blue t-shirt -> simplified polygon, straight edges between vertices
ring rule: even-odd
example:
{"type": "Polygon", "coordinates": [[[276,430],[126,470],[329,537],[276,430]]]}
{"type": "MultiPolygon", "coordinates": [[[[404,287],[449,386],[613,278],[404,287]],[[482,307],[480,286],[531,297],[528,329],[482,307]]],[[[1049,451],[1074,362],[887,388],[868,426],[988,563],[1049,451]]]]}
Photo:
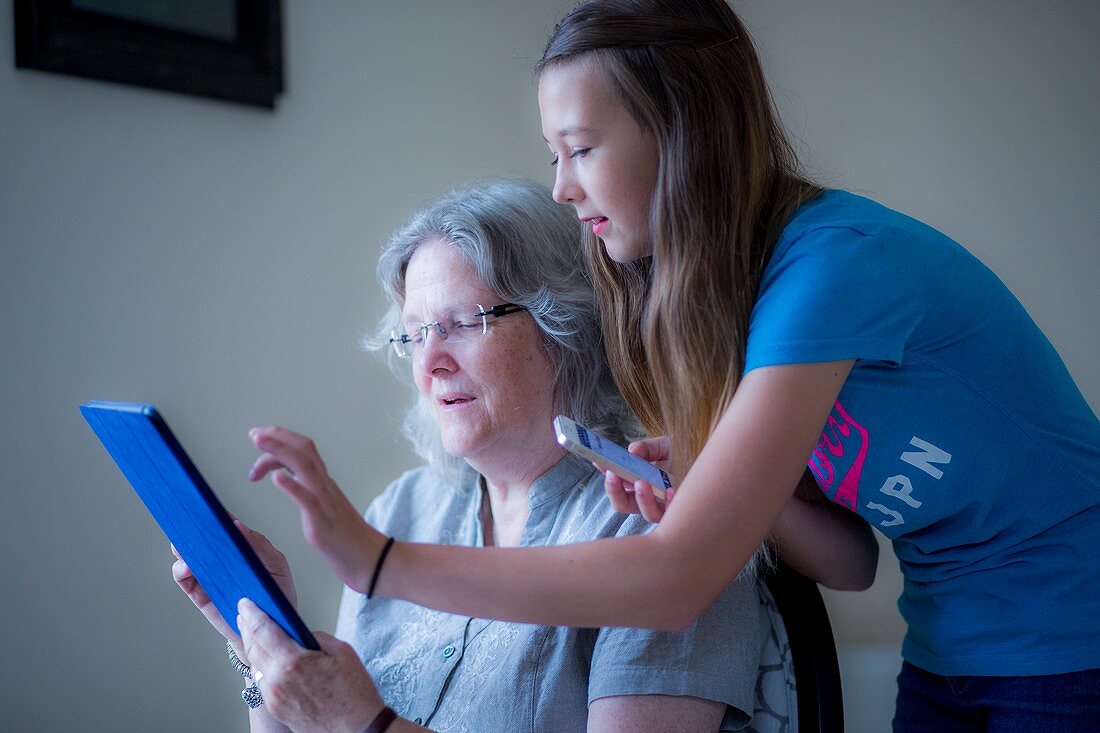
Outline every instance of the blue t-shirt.
{"type": "Polygon", "coordinates": [[[745,371],[768,365],[857,359],[808,464],[827,497],[857,512],[891,539],[905,578],[899,608],[909,627],[901,653],[914,665],[944,675],[1027,675],[1064,673],[1100,666],[1100,424],[1051,344],[998,277],[954,241],[930,227],[869,200],[841,191],[830,191],[800,208],[784,229],[765,273],[751,318],[745,371]]]}

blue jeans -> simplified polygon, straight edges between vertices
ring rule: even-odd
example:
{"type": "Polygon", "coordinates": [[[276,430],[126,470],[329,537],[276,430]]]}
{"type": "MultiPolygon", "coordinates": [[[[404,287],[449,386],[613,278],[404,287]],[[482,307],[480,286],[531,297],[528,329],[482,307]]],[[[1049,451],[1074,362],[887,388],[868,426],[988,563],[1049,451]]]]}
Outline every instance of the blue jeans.
{"type": "Polygon", "coordinates": [[[1061,733],[1097,733],[1100,729],[1100,669],[1053,675],[1005,677],[981,676],[945,676],[934,674],[905,662],[898,677],[898,696],[893,728],[894,733],[1006,733],[1046,731],[1061,733]]]}

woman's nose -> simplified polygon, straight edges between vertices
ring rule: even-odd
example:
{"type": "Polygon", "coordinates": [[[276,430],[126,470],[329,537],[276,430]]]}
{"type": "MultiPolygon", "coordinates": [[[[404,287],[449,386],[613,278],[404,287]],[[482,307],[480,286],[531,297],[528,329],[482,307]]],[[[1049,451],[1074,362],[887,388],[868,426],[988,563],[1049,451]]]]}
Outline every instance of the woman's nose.
{"type": "Polygon", "coordinates": [[[568,165],[565,161],[560,161],[555,170],[555,181],[551,197],[558,203],[565,204],[575,203],[583,198],[583,191],[576,180],[568,165]]]}
{"type": "Polygon", "coordinates": [[[419,348],[419,360],[424,371],[429,373],[437,368],[443,367],[452,370],[454,363],[453,353],[446,340],[434,326],[426,329],[422,342],[419,348]]]}

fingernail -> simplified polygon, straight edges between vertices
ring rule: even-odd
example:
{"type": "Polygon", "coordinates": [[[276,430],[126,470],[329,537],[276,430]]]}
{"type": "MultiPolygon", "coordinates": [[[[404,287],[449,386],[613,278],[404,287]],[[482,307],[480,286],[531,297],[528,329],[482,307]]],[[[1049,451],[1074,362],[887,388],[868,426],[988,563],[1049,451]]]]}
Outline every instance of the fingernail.
{"type": "Polygon", "coordinates": [[[255,604],[248,598],[241,598],[237,605],[239,616],[246,617],[252,615],[256,608],[255,604]]]}
{"type": "Polygon", "coordinates": [[[259,428],[254,427],[249,430],[248,434],[250,438],[254,439],[256,435],[259,431],[259,428]]]}

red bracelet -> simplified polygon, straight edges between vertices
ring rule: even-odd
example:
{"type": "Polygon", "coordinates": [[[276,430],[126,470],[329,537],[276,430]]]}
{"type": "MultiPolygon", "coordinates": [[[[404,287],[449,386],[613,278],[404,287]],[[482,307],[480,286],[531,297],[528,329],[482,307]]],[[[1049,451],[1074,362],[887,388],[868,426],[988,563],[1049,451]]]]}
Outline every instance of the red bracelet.
{"type": "Polygon", "coordinates": [[[391,708],[386,706],[379,712],[365,730],[364,733],[384,733],[397,718],[396,712],[391,708]]]}

